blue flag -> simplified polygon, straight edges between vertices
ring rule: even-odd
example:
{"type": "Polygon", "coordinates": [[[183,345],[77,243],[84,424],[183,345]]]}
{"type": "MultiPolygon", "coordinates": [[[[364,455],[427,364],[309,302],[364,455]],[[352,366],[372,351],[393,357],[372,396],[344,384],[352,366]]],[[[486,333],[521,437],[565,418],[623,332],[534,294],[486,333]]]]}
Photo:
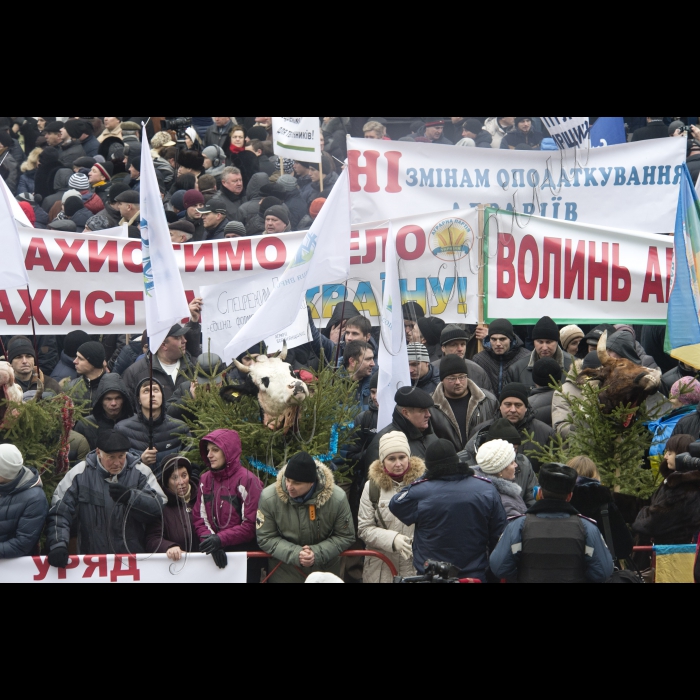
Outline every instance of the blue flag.
{"type": "Polygon", "coordinates": [[[626,143],[626,133],[623,117],[599,117],[595,124],[591,128],[590,133],[591,143],[591,147],[595,148],[626,143]]]}

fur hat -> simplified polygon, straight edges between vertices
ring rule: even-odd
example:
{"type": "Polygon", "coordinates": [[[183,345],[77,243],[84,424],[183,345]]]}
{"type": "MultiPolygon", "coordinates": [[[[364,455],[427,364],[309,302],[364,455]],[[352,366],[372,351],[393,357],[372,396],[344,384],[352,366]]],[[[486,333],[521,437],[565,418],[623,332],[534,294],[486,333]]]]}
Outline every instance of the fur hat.
{"type": "Polygon", "coordinates": [[[542,466],[540,470],[539,481],[542,490],[555,495],[564,496],[572,493],[576,485],[578,478],[578,473],[573,469],[561,464],[551,463],[542,466]]]}
{"type": "Polygon", "coordinates": [[[391,432],[381,437],[379,448],[379,459],[382,464],[389,455],[400,453],[405,454],[410,457],[411,452],[407,437],[404,433],[398,432],[391,432]]]}
{"type": "Polygon", "coordinates": [[[204,168],[204,156],[196,151],[181,151],[178,156],[178,165],[194,171],[202,171],[204,168]]]}
{"type": "Polygon", "coordinates": [[[430,478],[438,478],[442,476],[451,476],[460,473],[460,461],[454,446],[450,441],[442,439],[428,446],[425,459],[426,465],[426,475],[430,478]]]}
{"type": "Polygon", "coordinates": [[[499,439],[488,442],[481,447],[478,452],[476,458],[478,465],[485,474],[494,475],[498,475],[515,462],[516,456],[514,447],[508,442],[499,439]]]}

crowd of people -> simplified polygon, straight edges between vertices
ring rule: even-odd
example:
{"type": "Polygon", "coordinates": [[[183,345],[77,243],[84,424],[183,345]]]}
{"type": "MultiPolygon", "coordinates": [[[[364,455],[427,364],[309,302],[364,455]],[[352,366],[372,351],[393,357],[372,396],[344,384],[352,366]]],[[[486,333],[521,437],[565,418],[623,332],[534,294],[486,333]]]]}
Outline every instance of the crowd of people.
{"type": "MultiPolygon", "coordinates": [[[[243,447],[236,431],[218,430],[201,439],[197,461],[183,456],[191,432],[183,420],[189,396],[242,380],[239,370],[202,351],[201,298],[190,303],[191,322],[174,326],[152,358],[146,332],[140,336],[90,336],[79,329],[65,336],[1,337],[2,351],[26,400],[66,393],[89,409],[71,431],[71,468],[47,503],[39,475],[12,444],[0,445],[0,559],[45,554],[53,567],[65,568],[72,554],[161,553],[178,562],[194,551],[208,555],[219,569],[228,566],[227,553],[263,551],[271,560],[250,560],[247,579],[259,583],[264,568],[273,583],[296,583],[319,571],[343,577],[347,582],[392,583],[394,578],[382,560],[368,558],[354,568],[340,556],[350,550],[373,550],[389,558],[402,578],[425,574],[428,560],[450,563],[461,579],[531,583],[605,583],[622,561],[631,561],[634,544],[691,544],[700,532],[700,435],[700,381],[698,370],[670,359],[657,328],[623,324],[560,327],[548,316],[525,328],[502,318],[482,327],[445,324],[412,301],[403,307],[411,386],[399,389],[391,425],[379,430],[378,373],[383,351],[379,332],[352,303],[339,303],[326,329],[312,327],[313,341],[288,353],[292,372],[317,371],[324,358],[356,384],[355,432],[336,460],[322,464],[303,451],[292,455],[269,487],[242,463],[243,447]],[[581,454],[567,464],[543,463],[535,453],[573,430],[571,400],[582,395],[576,372],[600,366],[599,345],[605,337],[608,355],[659,372],[658,386],[646,406],[666,427],[660,487],[652,500],[626,521],[589,456],[581,454]],[[340,463],[352,465],[353,485],[341,489],[333,475],[340,463]]],[[[305,230],[311,225],[336,182],[345,157],[345,136],[357,128],[352,118],[322,118],[323,164],[281,160],[272,153],[271,117],[194,117],[174,130],[151,132],[149,144],[141,144],[141,117],[0,117],[0,171],[33,226],[64,231],[101,231],[123,224],[138,238],[141,159],[153,158],[173,242],[179,243],[305,230]]],[[[539,117],[428,118],[408,126],[404,140],[503,149],[550,148],[549,137],[539,117]]],[[[689,135],[689,155],[697,132],[690,119],[650,117],[630,135],[631,140],[689,135]]],[[[389,120],[375,116],[358,126],[366,139],[388,139],[389,120]]],[[[237,358],[245,365],[266,349],[259,345],[237,358]]]]}

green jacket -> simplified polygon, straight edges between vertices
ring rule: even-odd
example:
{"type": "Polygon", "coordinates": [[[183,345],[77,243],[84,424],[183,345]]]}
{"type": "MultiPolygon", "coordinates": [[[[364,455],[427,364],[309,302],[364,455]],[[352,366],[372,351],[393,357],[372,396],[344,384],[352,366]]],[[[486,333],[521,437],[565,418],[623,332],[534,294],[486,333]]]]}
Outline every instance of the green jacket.
{"type": "Polygon", "coordinates": [[[281,567],[271,579],[270,583],[303,583],[306,576],[316,572],[326,572],[340,575],[340,554],[351,548],[355,541],[355,531],[349,503],[343,490],[336,486],[331,470],[317,462],[319,480],[316,495],[304,505],[293,502],[289,497],[284,476],[286,468],[280,471],[276,484],[266,488],[261,497],[257,519],[257,540],[262,550],[273,557],[270,561],[270,571],[282,562],[281,567]],[[314,567],[300,571],[299,556],[304,546],[309,546],[315,555],[316,561],[314,567]],[[311,520],[311,505],[315,508],[315,521],[311,520]]]}

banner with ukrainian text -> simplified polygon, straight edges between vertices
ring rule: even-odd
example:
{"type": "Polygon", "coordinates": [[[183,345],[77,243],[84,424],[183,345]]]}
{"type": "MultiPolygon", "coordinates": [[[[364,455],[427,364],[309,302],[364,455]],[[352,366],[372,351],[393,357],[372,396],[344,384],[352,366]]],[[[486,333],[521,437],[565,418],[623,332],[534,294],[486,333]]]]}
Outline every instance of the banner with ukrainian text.
{"type": "Polygon", "coordinates": [[[272,117],[272,128],[274,153],[280,157],[320,164],[322,152],[320,144],[321,129],[318,117],[272,117]]]}
{"type": "Polygon", "coordinates": [[[555,141],[561,150],[581,148],[587,148],[590,144],[590,122],[589,117],[540,117],[547,128],[551,136],[555,141]]]}

